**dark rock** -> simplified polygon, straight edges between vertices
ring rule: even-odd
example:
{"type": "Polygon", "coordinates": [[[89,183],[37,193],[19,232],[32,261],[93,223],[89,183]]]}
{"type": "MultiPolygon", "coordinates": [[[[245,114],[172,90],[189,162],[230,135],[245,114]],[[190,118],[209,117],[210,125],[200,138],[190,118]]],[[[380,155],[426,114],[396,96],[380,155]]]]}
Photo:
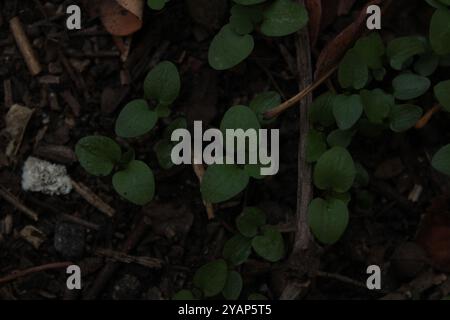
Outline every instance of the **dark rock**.
{"type": "Polygon", "coordinates": [[[58,252],[64,257],[68,259],[75,259],[81,257],[84,251],[85,241],[85,230],[80,226],[72,224],[65,222],[60,222],[56,227],[55,231],[54,240],[54,246],[57,252],[58,252]]]}

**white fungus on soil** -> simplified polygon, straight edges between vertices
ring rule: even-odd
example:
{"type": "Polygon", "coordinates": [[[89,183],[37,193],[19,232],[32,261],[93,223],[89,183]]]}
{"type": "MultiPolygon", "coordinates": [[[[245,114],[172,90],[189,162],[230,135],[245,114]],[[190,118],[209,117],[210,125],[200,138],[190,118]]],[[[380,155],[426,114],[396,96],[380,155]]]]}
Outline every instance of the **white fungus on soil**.
{"type": "Polygon", "coordinates": [[[33,157],[29,157],[24,164],[22,176],[22,187],[24,191],[40,192],[49,195],[64,195],[70,193],[72,189],[72,185],[71,180],[67,173],[65,166],[53,164],[49,162],[33,157]]]}

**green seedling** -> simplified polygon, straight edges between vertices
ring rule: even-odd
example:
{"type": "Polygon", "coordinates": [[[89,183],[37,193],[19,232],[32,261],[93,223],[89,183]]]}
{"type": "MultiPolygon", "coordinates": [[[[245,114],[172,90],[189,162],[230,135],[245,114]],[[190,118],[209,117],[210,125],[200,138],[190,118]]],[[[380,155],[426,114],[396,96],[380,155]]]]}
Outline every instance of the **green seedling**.
{"type": "MultiPolygon", "coordinates": [[[[257,179],[261,179],[260,171],[261,165],[255,164],[240,165],[222,164],[215,164],[208,167],[203,178],[201,186],[201,192],[204,199],[211,203],[217,203],[229,200],[243,191],[247,186],[251,178],[257,179]]],[[[281,100],[280,96],[274,92],[268,92],[256,96],[250,103],[250,107],[244,106],[235,106],[229,109],[225,114],[221,122],[220,129],[223,133],[228,129],[260,129],[262,125],[268,124],[263,118],[262,114],[269,109],[275,107],[281,100]]]]}
{"type": "Polygon", "coordinates": [[[208,57],[211,67],[217,70],[222,70],[229,69],[237,65],[247,58],[252,52],[254,48],[254,39],[251,33],[256,29],[265,36],[276,37],[286,36],[296,32],[305,26],[308,21],[308,15],[305,7],[292,0],[233,0],[234,4],[231,9],[231,15],[228,24],[224,26],[214,38],[210,46],[208,57]]]}
{"type": "MultiPolygon", "coordinates": [[[[223,249],[223,258],[208,263],[198,269],[194,276],[193,283],[196,289],[200,290],[200,294],[194,295],[195,290],[181,290],[172,298],[178,300],[197,298],[208,298],[215,297],[221,294],[226,300],[236,300],[240,297],[243,285],[242,278],[240,274],[233,269],[246,262],[253,252],[262,258],[270,262],[276,262],[282,259],[285,253],[284,241],[280,232],[273,226],[266,224],[266,217],[264,212],[257,208],[252,207],[248,207],[236,218],[236,225],[239,232],[226,242],[223,249]]],[[[253,294],[249,296],[249,300],[266,300],[267,298],[259,294],[253,294]]]]}
{"type": "MultiPolygon", "coordinates": [[[[450,51],[450,1],[429,0],[430,4],[437,8],[431,21],[429,37],[411,36],[396,38],[385,45],[378,33],[373,33],[358,40],[352,49],[348,51],[340,63],[338,71],[338,81],[343,91],[337,94],[329,92],[320,96],[314,101],[310,113],[310,120],[313,126],[307,138],[307,161],[314,164],[313,181],[321,196],[312,201],[308,210],[308,222],[314,236],[322,243],[328,245],[336,243],[343,236],[349,222],[349,214],[348,205],[351,200],[351,188],[355,188],[357,205],[366,207],[373,203],[373,196],[365,189],[369,182],[369,175],[363,166],[355,162],[347,149],[351,146],[353,138],[359,134],[369,137],[378,135],[389,130],[394,133],[401,133],[413,128],[423,115],[422,103],[425,99],[433,96],[444,111],[450,112],[450,80],[441,78],[439,70],[448,66],[450,51]]],[[[450,176],[450,144],[437,151],[432,160],[432,166],[437,170],[450,176]]]]}
{"type": "MultiPolygon", "coordinates": [[[[82,167],[89,173],[96,176],[107,176],[114,172],[112,179],[113,186],[117,193],[132,203],[139,205],[145,205],[153,199],[155,188],[154,176],[152,171],[144,162],[136,160],[134,151],[130,150],[124,153],[116,142],[108,137],[98,136],[90,136],[81,139],[76,145],[75,152],[82,167]]],[[[170,106],[178,96],[180,89],[180,79],[176,66],[169,62],[162,62],[150,71],[144,82],[145,99],[133,100],[124,107],[117,119],[115,129],[117,136],[124,138],[134,138],[148,133],[155,125],[159,117],[166,117],[170,112],[170,106]],[[150,103],[154,103],[156,108],[150,109],[150,103]]]]}

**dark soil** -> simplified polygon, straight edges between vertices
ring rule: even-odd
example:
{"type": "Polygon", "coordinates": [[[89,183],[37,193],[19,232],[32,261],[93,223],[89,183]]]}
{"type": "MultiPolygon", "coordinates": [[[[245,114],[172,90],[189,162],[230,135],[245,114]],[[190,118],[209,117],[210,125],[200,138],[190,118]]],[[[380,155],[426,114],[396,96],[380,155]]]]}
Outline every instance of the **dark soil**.
{"type": "MultiPolygon", "coordinates": [[[[213,16],[188,10],[185,1],[172,0],[163,12],[145,11],[145,27],[134,35],[129,58],[123,62],[111,36],[104,29],[89,1],[29,0],[5,0],[0,3],[0,77],[3,83],[11,82],[12,101],[31,108],[34,112],[16,156],[7,157],[5,152],[9,137],[3,133],[0,140],[0,186],[15,196],[19,202],[37,213],[40,220],[34,221],[19,211],[17,206],[0,198],[0,277],[15,271],[55,262],[71,261],[83,267],[83,287],[82,291],[67,291],[65,270],[52,270],[34,273],[0,286],[0,299],[168,299],[181,288],[189,288],[195,271],[204,263],[220,256],[223,245],[234,229],[234,220],[244,206],[257,206],[266,210],[270,223],[280,225],[290,253],[294,237],[297,194],[298,110],[290,110],[272,125],[281,129],[281,168],[276,176],[260,181],[253,181],[244,194],[216,208],[216,219],[209,222],[200,195],[198,179],[189,165],[166,170],[159,168],[153,149],[170,119],[160,121],[157,128],[142,138],[118,142],[125,148],[131,145],[139,158],[150,165],[156,176],[156,199],[142,209],[121,199],[112,188],[110,178],[96,178],[89,175],[78,165],[73,150],[77,141],[87,135],[100,134],[114,138],[114,123],[120,109],[131,99],[142,97],[142,83],[147,72],[162,59],[177,63],[182,78],[182,92],[174,106],[171,119],[184,114],[190,124],[195,120],[202,120],[205,126],[217,127],[226,109],[235,104],[247,104],[255,94],[268,90],[277,90],[287,99],[298,92],[295,52],[294,36],[270,41],[257,35],[255,51],[247,61],[227,72],[215,72],[208,66],[207,53],[211,37],[222,23],[226,13],[220,12],[213,16]],[[22,163],[31,155],[66,166],[72,179],[85,185],[117,212],[113,218],[108,217],[75,192],[65,196],[51,196],[23,191],[21,187],[22,163]],[[32,77],[10,33],[8,22],[13,16],[19,16],[38,54],[44,72],[32,77]],[[83,30],[76,32],[65,29],[65,16],[57,10],[75,2],[83,7],[83,30]],[[118,261],[117,257],[104,257],[98,249],[126,252],[133,256],[154,258],[163,264],[160,268],[118,261]],[[40,231],[40,246],[33,246],[20,232],[29,225],[40,231]]],[[[352,153],[372,174],[370,186],[366,190],[373,197],[369,207],[353,202],[349,227],[339,244],[324,248],[320,259],[322,276],[313,279],[306,299],[378,299],[408,283],[427,270],[427,266],[414,264],[416,252],[404,254],[401,247],[414,240],[423,214],[434,198],[445,192],[449,182],[430,168],[429,155],[449,140],[444,117],[439,117],[423,130],[373,139],[358,137],[352,144],[352,153]],[[341,275],[365,284],[367,266],[374,264],[383,266],[383,292],[371,292],[352,283],[325,274],[341,275]],[[409,201],[408,196],[416,184],[424,189],[416,203],[409,201]]],[[[283,272],[286,260],[272,266],[254,257],[242,267],[244,286],[243,298],[253,292],[259,292],[272,299],[278,299],[286,280],[295,276],[295,270],[283,272]]],[[[405,12],[390,20],[386,33],[396,30],[396,35],[425,30],[426,5],[418,1],[398,1],[409,5],[405,12]]],[[[322,48],[352,17],[346,16],[337,19],[321,33],[318,48],[322,48]]],[[[0,130],[5,127],[4,119],[8,109],[4,87],[0,86],[0,95],[6,99],[0,103],[0,130]]],[[[419,293],[422,298],[434,297],[439,289],[430,285],[431,290],[419,293]]]]}

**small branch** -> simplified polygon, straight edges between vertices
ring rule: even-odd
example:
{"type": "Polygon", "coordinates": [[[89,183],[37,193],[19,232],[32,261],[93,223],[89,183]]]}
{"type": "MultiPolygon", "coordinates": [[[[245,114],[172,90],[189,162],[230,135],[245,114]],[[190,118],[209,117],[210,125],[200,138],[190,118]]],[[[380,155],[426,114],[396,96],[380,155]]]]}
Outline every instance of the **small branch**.
{"type": "Polygon", "coordinates": [[[415,128],[417,129],[421,129],[425,127],[429,122],[433,116],[435,114],[441,111],[442,110],[442,106],[438,105],[435,105],[435,106],[426,112],[420,120],[416,123],[415,128]]]}
{"type": "Polygon", "coordinates": [[[93,250],[94,254],[114,260],[120,262],[128,264],[133,263],[138,264],[145,267],[153,269],[161,269],[163,265],[163,261],[155,258],[136,256],[132,256],[125,253],[112,250],[98,248],[93,250]]]}
{"type": "Polygon", "coordinates": [[[313,83],[306,86],[303,90],[293,97],[271,110],[267,111],[264,115],[265,119],[270,119],[278,116],[285,111],[290,108],[295,106],[302,100],[309,95],[323,83],[337,70],[337,66],[332,68],[319,79],[313,83]]]}
{"type": "Polygon", "coordinates": [[[58,262],[56,263],[52,263],[34,267],[27,269],[19,271],[14,272],[11,274],[2,278],[0,278],[0,285],[10,282],[22,277],[32,274],[49,270],[66,268],[74,263],[70,262],[58,262]]]}
{"type": "Polygon", "coordinates": [[[319,271],[315,274],[319,277],[325,278],[332,279],[345,283],[358,287],[362,288],[366,290],[367,290],[367,286],[364,283],[360,282],[357,281],[345,276],[338,274],[331,273],[319,271]]]}
{"type": "Polygon", "coordinates": [[[30,218],[35,221],[38,221],[38,214],[21,203],[22,202],[7,190],[7,189],[0,185],[0,197],[1,197],[8,202],[13,205],[16,209],[20,211],[26,215],[30,218]]]}
{"type": "Polygon", "coordinates": [[[20,51],[31,74],[35,76],[41,72],[42,68],[39,62],[36,54],[32,47],[32,46],[25,32],[22,24],[19,17],[14,17],[9,21],[11,33],[13,34],[15,40],[20,51]]]}
{"type": "Polygon", "coordinates": [[[90,204],[96,208],[101,212],[105,214],[109,217],[114,217],[115,213],[115,211],[112,207],[107,204],[100,198],[95,194],[86,186],[81,183],[77,183],[76,181],[72,180],[72,185],[75,191],[82,197],[90,204]]]}

